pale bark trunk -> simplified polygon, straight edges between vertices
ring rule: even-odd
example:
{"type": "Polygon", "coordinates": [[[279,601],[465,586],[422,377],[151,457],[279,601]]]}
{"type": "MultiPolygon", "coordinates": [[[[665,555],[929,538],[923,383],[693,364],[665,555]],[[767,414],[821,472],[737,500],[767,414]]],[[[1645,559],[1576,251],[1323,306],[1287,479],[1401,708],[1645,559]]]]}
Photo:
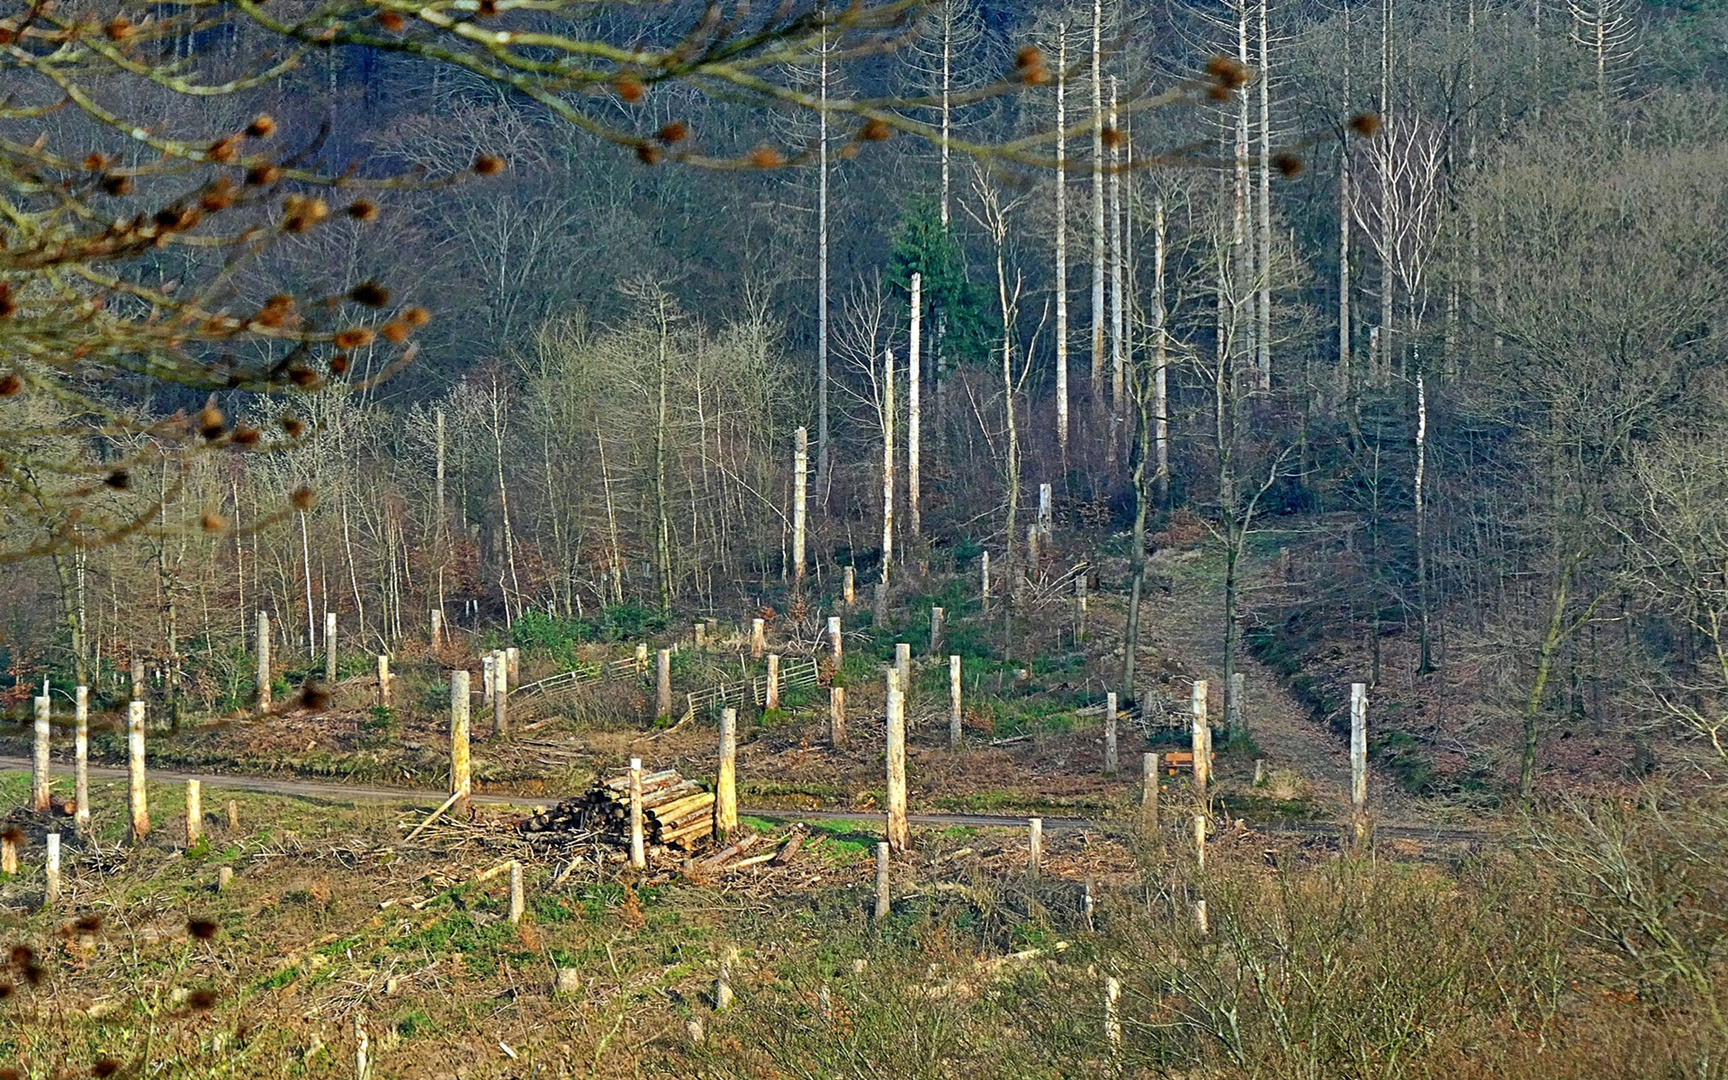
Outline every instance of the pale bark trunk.
{"type": "Polygon", "coordinates": [[[940,152],[941,180],[940,219],[945,232],[950,224],[950,148],[951,126],[951,63],[953,18],[952,5],[946,5],[943,10],[941,133],[940,152]]]}
{"type": "Polygon", "coordinates": [[[1350,212],[1351,180],[1348,145],[1341,147],[1338,217],[1339,253],[1337,315],[1338,364],[1338,394],[1341,402],[1347,402],[1351,394],[1352,340],[1351,317],[1351,216],[1350,212]]]}
{"type": "Polygon", "coordinates": [[[1258,75],[1259,136],[1258,199],[1256,228],[1259,283],[1257,303],[1256,364],[1257,383],[1263,392],[1271,389],[1270,303],[1271,295],[1270,266],[1271,246],[1270,199],[1270,136],[1268,0],[1259,0],[1259,49],[1260,67],[1258,75]]]}
{"type": "Polygon", "coordinates": [[[806,573],[807,485],[808,463],[808,449],[807,430],[800,426],[795,433],[793,528],[793,574],[795,591],[802,589],[806,573]]]}
{"type": "Polygon", "coordinates": [[[1112,75],[1110,82],[1110,95],[1108,121],[1114,137],[1110,152],[1111,173],[1109,187],[1109,250],[1111,354],[1111,392],[1110,453],[1114,460],[1122,448],[1122,431],[1125,420],[1124,393],[1124,372],[1123,215],[1121,174],[1122,154],[1122,140],[1118,128],[1118,79],[1112,75]]]}
{"type": "Polygon", "coordinates": [[[908,368],[907,496],[908,524],[908,544],[917,545],[921,535],[920,490],[921,362],[921,315],[922,299],[921,274],[913,273],[911,283],[911,311],[908,368]]]}
{"type": "Polygon", "coordinates": [[[1417,372],[1417,425],[1415,441],[1416,458],[1413,490],[1414,498],[1418,601],[1420,623],[1419,634],[1419,675],[1434,671],[1432,656],[1426,544],[1425,465],[1427,433],[1427,408],[1424,376],[1417,372]]]}
{"type": "Polygon", "coordinates": [[[818,185],[818,385],[817,486],[825,502],[830,482],[828,383],[829,294],[828,169],[828,123],[826,110],[828,69],[826,44],[824,44],[820,69],[820,99],[818,152],[819,162],[818,185]]]}
{"type": "Polygon", "coordinates": [[[667,484],[668,396],[668,331],[665,301],[663,297],[660,302],[658,394],[657,401],[655,463],[656,545],[661,605],[663,609],[670,609],[673,595],[670,546],[669,496],[667,484]]]}
{"type": "Polygon", "coordinates": [[[1155,482],[1158,506],[1169,505],[1170,475],[1169,451],[1168,342],[1165,272],[1167,253],[1167,233],[1163,198],[1160,194],[1155,197],[1154,212],[1154,263],[1153,308],[1155,357],[1154,366],[1154,411],[1156,466],[1155,482]]]}
{"type": "Polygon", "coordinates": [[[1054,287],[1056,308],[1055,326],[1057,418],[1059,451],[1065,465],[1067,460],[1070,424],[1070,409],[1068,339],[1069,317],[1067,287],[1066,133],[1065,78],[1066,67],[1066,22],[1059,25],[1058,78],[1056,90],[1055,279],[1054,287]]]}
{"type": "Polygon", "coordinates": [[[1101,62],[1102,0],[1094,0],[1092,56],[1092,112],[1091,116],[1092,146],[1091,172],[1093,195],[1093,208],[1090,384],[1095,406],[1103,406],[1103,369],[1106,344],[1105,280],[1106,262],[1105,223],[1105,203],[1102,136],[1103,118],[1101,62]]]}
{"type": "Polygon", "coordinates": [[[882,484],[882,516],[881,571],[880,580],[885,586],[888,581],[893,552],[894,498],[894,410],[894,367],[891,350],[884,349],[881,394],[881,423],[883,434],[882,484]]]}

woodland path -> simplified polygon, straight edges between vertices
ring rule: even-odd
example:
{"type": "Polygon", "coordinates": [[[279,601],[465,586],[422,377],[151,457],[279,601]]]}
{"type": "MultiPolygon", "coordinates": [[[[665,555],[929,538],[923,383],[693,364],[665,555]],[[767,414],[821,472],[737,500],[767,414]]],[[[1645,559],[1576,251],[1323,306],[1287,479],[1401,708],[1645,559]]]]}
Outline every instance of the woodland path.
{"type": "MultiPolygon", "coordinates": [[[[156,782],[178,783],[197,778],[211,790],[228,789],[303,798],[338,804],[369,802],[438,804],[446,793],[441,790],[378,787],[283,778],[153,769],[149,777],[156,782]]],[[[911,814],[908,819],[913,825],[1025,829],[1029,818],[1025,816],[954,813],[948,814],[911,814]]],[[[1434,828],[1423,824],[1377,825],[1377,832],[1388,837],[1451,843],[1470,843],[1484,840],[1488,834],[1480,829],[1434,828]]],[[[775,820],[879,822],[881,814],[856,812],[742,807],[739,815],[775,820]]],[[[1343,827],[1328,822],[1298,821],[1251,825],[1258,830],[1313,835],[1341,835],[1343,827]]],[[[478,805],[541,808],[557,801],[504,794],[475,794],[471,800],[478,805]]],[[[1045,831],[1104,830],[1112,825],[1083,818],[1041,818],[1045,831]]],[[[129,776],[126,769],[91,764],[88,771],[93,779],[124,780],[129,776]]],[[[30,772],[31,762],[26,758],[0,756],[0,771],[30,772]]]]}
{"type": "MultiPolygon", "coordinates": [[[[1247,726],[1270,769],[1286,768],[1310,783],[1315,807],[1335,820],[1348,820],[1351,773],[1347,743],[1314,717],[1275,674],[1239,645],[1236,667],[1243,675],[1247,726]]],[[[1202,673],[1210,682],[1209,705],[1215,724],[1222,722],[1225,698],[1220,663],[1223,650],[1222,584],[1177,553],[1175,558],[1153,563],[1171,574],[1173,586],[1169,595],[1153,590],[1142,607],[1142,663],[1160,653],[1177,660],[1186,671],[1202,673]]],[[[1409,795],[1390,774],[1370,764],[1369,803],[1371,813],[1410,823],[1428,817],[1423,801],[1409,795]]],[[[1277,587],[1268,577],[1269,563],[1251,561],[1244,563],[1241,606],[1247,609],[1255,592],[1277,587]]]]}

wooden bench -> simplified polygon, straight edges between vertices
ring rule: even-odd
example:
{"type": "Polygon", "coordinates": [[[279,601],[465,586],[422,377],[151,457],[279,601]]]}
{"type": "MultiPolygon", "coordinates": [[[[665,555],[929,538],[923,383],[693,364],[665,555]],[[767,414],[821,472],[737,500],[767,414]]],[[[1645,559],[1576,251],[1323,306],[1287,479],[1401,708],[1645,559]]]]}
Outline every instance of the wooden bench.
{"type": "MultiPolygon", "coordinates": [[[[1192,751],[1173,751],[1160,754],[1160,764],[1167,769],[1169,775],[1173,776],[1182,771],[1193,771],[1194,755],[1192,751]]],[[[1208,758],[1213,764],[1216,759],[1216,753],[1211,753],[1208,758]]]]}

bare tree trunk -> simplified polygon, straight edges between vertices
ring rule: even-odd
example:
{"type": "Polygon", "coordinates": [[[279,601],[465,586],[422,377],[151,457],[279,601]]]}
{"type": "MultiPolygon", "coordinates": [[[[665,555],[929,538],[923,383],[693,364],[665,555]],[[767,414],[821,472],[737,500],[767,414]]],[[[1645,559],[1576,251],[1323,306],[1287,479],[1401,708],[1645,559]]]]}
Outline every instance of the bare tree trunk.
{"type": "Polygon", "coordinates": [[[316,655],[316,617],[313,601],[312,579],[309,555],[309,543],[305,511],[299,511],[299,516],[305,584],[307,646],[309,654],[316,655]]]}
{"type": "Polygon", "coordinates": [[[1155,355],[1154,364],[1154,411],[1156,466],[1155,481],[1158,505],[1165,508],[1170,501],[1168,358],[1168,318],[1165,287],[1165,271],[1167,252],[1167,236],[1164,201],[1161,193],[1154,197],[1154,258],[1153,311],[1155,355]]]}
{"type": "Polygon", "coordinates": [[[893,552],[894,496],[894,367],[891,349],[885,349],[883,355],[883,376],[881,390],[881,423],[883,435],[882,494],[882,523],[881,582],[884,586],[888,583],[893,552]]]}
{"type": "Polygon", "coordinates": [[[1110,80],[1109,125],[1113,135],[1110,152],[1111,173],[1109,188],[1109,265],[1111,304],[1111,388],[1110,457],[1115,461],[1122,448],[1122,433],[1125,420],[1124,383],[1125,353],[1124,349],[1123,240],[1124,231],[1121,174],[1123,140],[1118,128],[1118,79],[1113,75],[1110,80]]]}
{"type": "Polygon", "coordinates": [[[1340,402],[1348,402],[1351,392],[1352,381],[1351,281],[1350,255],[1351,249],[1351,175],[1348,145],[1343,145],[1340,152],[1339,202],[1338,211],[1339,253],[1337,314],[1338,353],[1339,357],[1338,390],[1340,402]]]}
{"type": "Polygon", "coordinates": [[[921,317],[922,299],[921,274],[913,273],[911,281],[911,312],[908,366],[908,396],[907,473],[908,544],[916,550],[921,536],[920,487],[921,367],[921,317]]]}
{"type": "Polygon", "coordinates": [[[941,179],[940,219],[945,232],[950,224],[950,145],[951,123],[951,64],[953,15],[950,6],[943,9],[942,46],[942,77],[941,134],[940,151],[941,179]]]}
{"type": "Polygon", "coordinates": [[[1102,0],[1094,0],[1092,58],[1092,157],[1093,219],[1092,304],[1090,379],[1095,411],[1100,411],[1103,403],[1103,369],[1106,344],[1105,277],[1106,268],[1103,130],[1102,76],[1101,71],[1102,0]]]}
{"type": "Polygon", "coordinates": [[[828,72],[826,41],[823,46],[820,68],[820,99],[818,152],[819,162],[818,187],[818,383],[817,487],[825,504],[830,483],[828,338],[829,334],[829,302],[828,159],[828,121],[826,109],[828,72]]]}
{"type": "Polygon", "coordinates": [[[1056,90],[1055,283],[1056,322],[1055,327],[1057,418],[1059,450],[1064,466],[1067,462],[1070,424],[1069,407],[1068,322],[1066,184],[1066,109],[1065,105],[1066,69],[1066,22],[1059,25],[1058,78],[1056,90]]]}
{"type": "Polygon", "coordinates": [[[794,452],[793,549],[792,555],[794,590],[801,592],[806,574],[807,477],[808,463],[807,430],[800,426],[795,433],[794,452]]]}
{"type": "Polygon", "coordinates": [[[658,307],[659,322],[658,387],[656,425],[655,476],[656,522],[656,548],[662,609],[670,609],[672,601],[672,575],[670,546],[669,496],[667,486],[668,390],[669,371],[668,342],[669,331],[665,298],[661,296],[658,307]]]}
{"type": "Polygon", "coordinates": [[[1256,373],[1259,390],[1271,390],[1270,319],[1271,280],[1270,275],[1271,240],[1269,166],[1271,154],[1269,88],[1270,59],[1269,54],[1268,0],[1259,0],[1259,47],[1260,69],[1258,75],[1259,137],[1258,196],[1256,231],[1259,286],[1256,307],[1257,324],[1256,343],[1256,373]]]}
{"type": "Polygon", "coordinates": [[[1434,670],[1432,658],[1426,541],[1425,466],[1427,431],[1427,407],[1424,375],[1417,372],[1417,425],[1415,441],[1416,460],[1414,478],[1415,543],[1416,547],[1419,619],[1419,674],[1426,674],[1434,670]]]}

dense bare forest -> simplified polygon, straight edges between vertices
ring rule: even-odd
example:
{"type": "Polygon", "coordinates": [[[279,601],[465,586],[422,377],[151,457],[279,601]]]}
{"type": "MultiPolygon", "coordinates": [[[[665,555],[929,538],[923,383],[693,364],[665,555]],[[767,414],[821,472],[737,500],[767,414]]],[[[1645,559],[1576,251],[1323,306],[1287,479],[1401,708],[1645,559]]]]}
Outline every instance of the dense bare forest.
{"type": "MultiPolygon", "coordinates": [[[[914,632],[955,652],[952,749],[962,746],[961,684],[1007,701],[1061,689],[1050,710],[1110,710],[1108,774],[1115,775],[1117,703],[1144,719],[1212,691],[1241,763],[1280,755],[1272,689],[1326,745],[1351,732],[1351,683],[1374,695],[1373,765],[1405,799],[1475,814],[1599,798],[1673,818],[1529,834],[1581,896],[1604,836],[1662,863],[1665,914],[1604,916],[1594,946],[1635,956],[1613,987],[1683,986],[1696,1028],[1661,1027],[1661,1060],[1577,1052],[1579,1076],[1614,1060],[1630,1074],[1720,1076],[1719,910],[1670,933],[1650,926],[1721,900],[1721,881],[1688,879],[1728,756],[1728,107],[1728,12],[1716,0],[1440,0],[856,4],[847,8],[453,0],[428,5],[191,0],[175,4],[31,3],[0,15],[0,559],[0,699],[20,711],[42,686],[88,686],[99,709],[147,695],[177,727],[243,716],[294,682],[356,677],[379,654],[379,703],[341,750],[393,748],[294,768],[393,781],[445,767],[404,717],[442,733],[445,681],[483,648],[520,648],[536,679],[630,659],[643,691],[570,705],[573,727],[603,717],[682,729],[665,697],[648,709],[649,656],[707,618],[738,629],[736,671],[679,657],[679,692],[756,678],[768,633],[817,650],[828,613],[855,614],[879,660],[914,632]],[[384,657],[396,657],[413,691],[391,705],[384,657]],[[344,658],[323,660],[328,617],[342,626],[344,658]]],[[[766,1075],[817,1053],[750,1012],[727,1075],[766,1075]]],[[[1281,1048],[1194,1052],[1225,1075],[1293,1075],[1309,1045],[1271,1021],[1281,1048]]],[[[254,768],[278,753],[190,736],[168,761],[254,768]]],[[[1059,1025],[1039,1033],[1026,1076],[1086,1059],[1059,1025]]],[[[1254,888],[1214,901],[1244,919],[1237,964],[1252,966],[1254,888]]],[[[581,741],[598,774],[649,743],[581,741]]],[[[1174,969],[1151,980],[1192,1003],[1210,992],[1174,969]]],[[[1482,870],[1470,894],[1509,904],[1506,879],[1482,870]]],[[[491,782],[541,784],[502,751],[491,782]]],[[[1379,878],[1363,888],[1414,911],[1422,900],[1379,878]]],[[[838,628],[822,684],[848,686],[838,628]]],[[[992,907],[1048,918],[1037,890],[992,907]]],[[[1154,931],[1134,921],[1115,944],[1140,948],[1154,931]]],[[[1290,886],[1323,906],[1331,878],[1290,886]]],[[[1327,1055],[1314,1075],[1358,1075],[1327,1055]]],[[[1161,1042],[1142,1067],[1182,1057],[1161,1042]]]]}

